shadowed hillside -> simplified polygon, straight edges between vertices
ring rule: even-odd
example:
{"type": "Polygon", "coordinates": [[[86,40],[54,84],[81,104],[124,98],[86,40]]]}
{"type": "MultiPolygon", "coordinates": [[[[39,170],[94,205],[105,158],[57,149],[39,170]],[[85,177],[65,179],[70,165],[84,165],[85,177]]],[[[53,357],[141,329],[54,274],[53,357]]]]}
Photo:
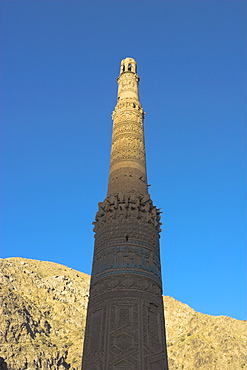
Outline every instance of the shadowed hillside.
{"type": "MultiPolygon", "coordinates": [[[[0,370],[34,370],[38,369],[49,370],[80,370],[84,330],[88,295],[90,276],[61,265],[55,263],[18,258],[1,259],[1,283],[2,311],[0,325],[0,370]]],[[[170,297],[164,297],[168,345],[169,370],[181,369],[190,370],[198,369],[207,370],[234,370],[247,369],[246,330],[246,322],[222,316],[216,317],[199,313],[188,306],[170,297]]]]}

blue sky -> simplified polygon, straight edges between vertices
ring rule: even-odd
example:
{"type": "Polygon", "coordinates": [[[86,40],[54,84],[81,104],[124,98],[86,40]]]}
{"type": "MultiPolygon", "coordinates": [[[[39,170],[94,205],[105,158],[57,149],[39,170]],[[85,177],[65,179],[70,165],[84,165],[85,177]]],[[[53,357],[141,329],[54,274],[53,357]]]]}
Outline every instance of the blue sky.
{"type": "Polygon", "coordinates": [[[148,174],[151,195],[155,205],[162,208],[163,230],[161,240],[161,251],[164,292],[202,312],[213,315],[226,315],[245,320],[245,283],[246,263],[245,240],[245,192],[246,52],[246,1],[28,1],[1,1],[1,50],[2,192],[2,257],[16,256],[56,262],[87,273],[91,272],[93,245],[92,223],[99,202],[106,197],[111,139],[111,113],[115,107],[120,60],[128,56],[136,58],[140,79],[140,99],[146,113],[145,128],[148,174]]]}

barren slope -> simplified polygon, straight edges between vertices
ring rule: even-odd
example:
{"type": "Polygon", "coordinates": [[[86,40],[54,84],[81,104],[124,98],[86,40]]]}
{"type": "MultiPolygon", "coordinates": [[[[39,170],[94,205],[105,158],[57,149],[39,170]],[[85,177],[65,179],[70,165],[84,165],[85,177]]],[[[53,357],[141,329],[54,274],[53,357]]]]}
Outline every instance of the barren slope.
{"type": "MultiPolygon", "coordinates": [[[[19,258],[9,258],[1,261],[1,282],[2,312],[0,326],[0,369],[17,370],[34,370],[38,369],[49,370],[80,370],[87,302],[90,276],[61,265],[55,263],[19,258]],[[5,361],[5,366],[1,360],[1,356],[5,361]]],[[[164,297],[165,304],[169,363],[169,370],[181,369],[192,370],[196,369],[211,370],[234,370],[247,369],[246,363],[246,322],[222,316],[215,317],[198,313],[188,306],[170,297],[164,297]]]]}

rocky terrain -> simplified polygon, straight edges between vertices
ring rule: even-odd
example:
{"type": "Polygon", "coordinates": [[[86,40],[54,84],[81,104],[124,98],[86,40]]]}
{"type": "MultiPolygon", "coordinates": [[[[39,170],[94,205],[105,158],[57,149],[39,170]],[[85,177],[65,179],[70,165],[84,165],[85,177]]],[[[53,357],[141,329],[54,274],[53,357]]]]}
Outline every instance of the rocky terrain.
{"type": "MultiPolygon", "coordinates": [[[[90,276],[61,265],[55,263],[17,258],[0,259],[0,284],[1,288],[0,317],[0,370],[34,370],[38,369],[49,370],[80,370],[84,330],[88,295],[90,276]]],[[[190,370],[198,369],[207,370],[234,370],[247,369],[246,322],[223,316],[214,317],[196,312],[188,306],[170,297],[164,297],[166,317],[169,364],[169,370],[181,369],[190,370]]]]}

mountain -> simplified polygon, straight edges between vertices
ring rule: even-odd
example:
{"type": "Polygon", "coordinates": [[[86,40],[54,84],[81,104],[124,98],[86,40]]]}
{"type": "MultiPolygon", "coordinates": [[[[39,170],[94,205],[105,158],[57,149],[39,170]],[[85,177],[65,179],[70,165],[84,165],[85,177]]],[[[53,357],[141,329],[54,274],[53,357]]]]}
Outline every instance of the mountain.
{"type": "MultiPolygon", "coordinates": [[[[86,313],[89,288],[90,276],[67,267],[54,263],[21,258],[0,259],[1,267],[1,287],[2,311],[0,321],[0,370],[34,370],[38,369],[47,370],[80,370],[86,313]]],[[[169,370],[181,369],[188,370],[200,369],[205,370],[234,370],[247,369],[246,322],[223,316],[210,316],[195,311],[187,305],[180,302],[171,297],[164,297],[169,365],[169,370]]]]}

